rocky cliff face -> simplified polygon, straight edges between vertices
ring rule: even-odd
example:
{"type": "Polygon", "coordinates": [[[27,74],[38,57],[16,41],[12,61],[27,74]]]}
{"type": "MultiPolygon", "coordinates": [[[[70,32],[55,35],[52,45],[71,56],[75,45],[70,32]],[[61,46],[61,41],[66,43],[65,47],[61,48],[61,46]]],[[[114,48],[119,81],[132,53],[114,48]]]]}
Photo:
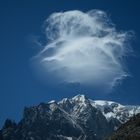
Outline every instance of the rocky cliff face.
{"type": "Polygon", "coordinates": [[[30,107],[24,109],[23,119],[17,124],[9,120],[5,120],[5,124],[0,132],[0,140],[101,140],[109,135],[123,123],[124,123],[132,116],[140,112],[140,107],[132,106],[124,106],[114,102],[106,101],[94,101],[87,98],[83,95],[78,95],[70,99],[65,98],[59,102],[52,101],[47,103],[42,103],[37,106],[30,107]]]}
{"type": "Polygon", "coordinates": [[[140,140],[140,114],[136,114],[138,115],[132,117],[129,121],[122,125],[121,126],[117,131],[113,133],[114,134],[105,140],[140,140]]]}

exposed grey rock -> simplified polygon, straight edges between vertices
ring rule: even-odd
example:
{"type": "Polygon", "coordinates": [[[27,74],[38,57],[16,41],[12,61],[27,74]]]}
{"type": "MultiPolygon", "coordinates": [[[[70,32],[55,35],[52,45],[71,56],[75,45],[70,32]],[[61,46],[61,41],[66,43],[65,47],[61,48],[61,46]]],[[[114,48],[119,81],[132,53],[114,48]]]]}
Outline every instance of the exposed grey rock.
{"type": "Polygon", "coordinates": [[[117,129],[120,125],[128,120],[130,116],[134,115],[140,111],[140,107],[130,106],[124,106],[114,102],[104,101],[94,101],[87,98],[83,95],[78,95],[70,99],[66,98],[59,102],[52,101],[47,103],[42,103],[36,106],[29,107],[24,109],[23,117],[20,122],[16,124],[12,121],[8,119],[0,132],[0,140],[101,140],[109,135],[117,129]]]}

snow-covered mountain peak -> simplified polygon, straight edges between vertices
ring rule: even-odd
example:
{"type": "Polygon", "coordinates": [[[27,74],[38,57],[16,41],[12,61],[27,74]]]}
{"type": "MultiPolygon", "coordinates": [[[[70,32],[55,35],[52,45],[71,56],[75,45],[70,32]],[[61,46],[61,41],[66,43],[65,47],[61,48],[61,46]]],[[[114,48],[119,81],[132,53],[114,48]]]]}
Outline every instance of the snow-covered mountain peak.
{"type": "Polygon", "coordinates": [[[79,111],[80,112],[84,112],[89,108],[88,110],[92,107],[100,111],[108,121],[112,121],[114,119],[122,123],[126,122],[129,118],[138,113],[140,113],[140,107],[136,106],[121,105],[120,103],[115,102],[111,101],[99,100],[94,100],[88,99],[85,95],[79,94],[70,99],[66,98],[65,98],[61,101],[58,103],[62,105],[63,103],[63,108],[66,110],[71,110],[69,111],[73,113],[71,114],[78,116],[79,111]]]}
{"type": "MultiPolygon", "coordinates": [[[[77,120],[79,120],[80,119],[84,125],[85,124],[88,122],[86,121],[92,119],[90,118],[94,118],[92,121],[96,118],[100,119],[104,122],[105,120],[111,125],[112,129],[115,129],[120,126],[120,124],[124,123],[125,122],[130,118],[130,114],[134,114],[133,113],[131,108],[131,111],[126,108],[126,106],[124,106],[118,103],[111,101],[97,100],[93,100],[89,99],[84,95],[79,94],[75,96],[74,97],[69,99],[67,98],[62,99],[59,103],[58,103],[60,107],[70,114],[71,117],[77,120]]],[[[130,107],[129,108],[130,110],[130,107]]]]}
{"type": "Polygon", "coordinates": [[[75,96],[71,99],[73,102],[81,103],[85,103],[83,104],[89,103],[89,102],[88,98],[84,95],[83,94],[79,94],[75,96]]]}
{"type": "Polygon", "coordinates": [[[56,103],[56,101],[54,100],[52,100],[48,102],[49,104],[56,103]]]}
{"type": "Polygon", "coordinates": [[[138,113],[140,113],[140,107],[136,106],[121,105],[120,103],[115,102],[111,101],[97,100],[96,101],[90,100],[91,105],[96,108],[99,109],[109,122],[110,121],[113,119],[117,119],[117,120],[122,123],[126,122],[129,118],[138,113]]]}
{"type": "Polygon", "coordinates": [[[110,101],[100,100],[96,100],[93,102],[97,105],[104,106],[118,106],[118,105],[122,106],[122,105],[116,102],[110,101]]]}
{"type": "Polygon", "coordinates": [[[61,104],[65,104],[70,102],[68,98],[63,98],[62,100],[57,103],[61,104]]]}
{"type": "Polygon", "coordinates": [[[2,128],[5,128],[1,131],[4,137],[7,135],[7,139],[3,140],[7,140],[19,139],[19,136],[21,136],[21,139],[41,139],[48,138],[48,140],[75,140],[101,140],[107,136],[119,127],[128,120],[134,115],[140,112],[140,106],[134,106],[122,105],[118,103],[110,101],[97,100],[93,100],[89,99],[83,95],[78,95],[72,98],[65,98],[58,102],[54,101],[54,100],[47,103],[40,103],[39,105],[30,107],[24,109],[23,118],[20,123],[15,126],[14,124],[11,130],[11,126],[5,130],[7,124],[2,128]],[[9,132],[10,129],[10,134],[9,132]],[[12,134],[11,132],[12,129],[12,134]]]}
{"type": "Polygon", "coordinates": [[[84,101],[86,99],[85,95],[81,94],[79,94],[75,96],[71,99],[75,100],[79,100],[84,101]]]}
{"type": "Polygon", "coordinates": [[[84,95],[83,94],[79,94],[77,95],[72,98],[68,99],[69,98],[63,98],[60,102],[59,100],[58,104],[75,104],[79,105],[80,104],[84,104],[89,103],[89,102],[88,98],[84,95]]]}
{"type": "Polygon", "coordinates": [[[110,108],[112,110],[116,110],[117,112],[117,110],[125,107],[125,106],[120,104],[116,102],[110,101],[98,100],[92,101],[94,100],[90,100],[91,105],[95,107],[96,108],[100,108],[102,110],[106,108],[110,108]]]}

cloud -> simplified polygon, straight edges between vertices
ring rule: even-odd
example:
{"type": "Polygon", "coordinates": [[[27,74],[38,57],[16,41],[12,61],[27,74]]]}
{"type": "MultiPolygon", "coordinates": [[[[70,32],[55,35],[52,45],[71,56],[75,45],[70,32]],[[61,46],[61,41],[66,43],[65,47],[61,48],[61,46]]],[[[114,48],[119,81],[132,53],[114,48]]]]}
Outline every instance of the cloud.
{"type": "Polygon", "coordinates": [[[45,69],[45,73],[50,76],[55,77],[59,82],[74,83],[80,83],[81,85],[96,86],[110,88],[114,87],[117,83],[121,81],[128,76],[128,71],[125,65],[125,57],[129,54],[130,50],[129,44],[128,44],[130,37],[128,32],[117,31],[114,24],[110,20],[105,12],[98,10],[92,10],[86,13],[78,10],[73,10],[75,11],[70,11],[54,13],[45,21],[45,30],[47,42],[46,44],[37,56],[38,56],[40,63],[45,69]]]}

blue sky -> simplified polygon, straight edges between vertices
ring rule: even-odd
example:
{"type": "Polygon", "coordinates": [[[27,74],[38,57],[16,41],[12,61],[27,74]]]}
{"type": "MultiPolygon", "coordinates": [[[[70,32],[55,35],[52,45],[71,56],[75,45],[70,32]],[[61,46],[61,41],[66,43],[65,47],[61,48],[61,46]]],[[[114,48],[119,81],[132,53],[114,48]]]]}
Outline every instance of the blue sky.
{"type": "Polygon", "coordinates": [[[1,125],[6,118],[11,118],[17,120],[22,117],[22,111],[24,106],[28,106],[37,104],[41,102],[46,102],[53,99],[59,100],[65,97],[70,97],[80,93],[85,94],[89,97],[93,99],[103,99],[116,101],[125,104],[133,104],[140,105],[140,83],[139,85],[140,79],[140,38],[140,9],[138,0],[130,1],[131,0],[126,1],[118,0],[119,1],[101,0],[68,0],[70,1],[62,0],[48,0],[36,1],[36,2],[32,0],[28,1],[27,0],[21,1],[16,0],[12,1],[1,1],[0,8],[0,16],[1,20],[0,25],[0,79],[0,123],[1,125]],[[42,26],[47,17],[51,14],[55,12],[65,11],[72,10],[79,10],[85,12],[93,9],[97,9],[105,11],[110,17],[113,23],[115,23],[117,29],[126,31],[131,30],[135,31],[135,36],[131,44],[135,55],[127,58],[127,66],[132,76],[129,78],[125,79],[121,85],[116,87],[110,94],[102,94],[101,91],[96,89],[78,86],[77,84],[71,85],[50,86],[43,82],[36,74],[31,65],[32,57],[36,55],[40,51],[40,47],[31,41],[35,36],[38,37],[43,38],[43,31],[42,26]]]}

